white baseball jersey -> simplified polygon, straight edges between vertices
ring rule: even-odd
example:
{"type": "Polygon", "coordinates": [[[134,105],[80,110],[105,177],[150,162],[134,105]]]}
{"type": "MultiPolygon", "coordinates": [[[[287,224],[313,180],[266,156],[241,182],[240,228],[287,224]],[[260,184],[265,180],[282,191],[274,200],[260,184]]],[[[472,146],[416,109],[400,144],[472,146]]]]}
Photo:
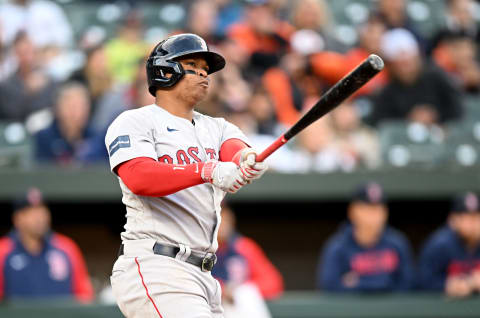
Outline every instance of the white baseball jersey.
{"type": "MultiPolygon", "coordinates": [[[[246,137],[237,127],[221,118],[214,118],[194,112],[193,123],[186,119],[175,116],[155,104],[124,112],[115,119],[108,129],[105,139],[110,159],[111,170],[121,163],[137,157],[148,157],[161,162],[176,164],[189,164],[218,158],[220,147],[226,140],[234,138],[242,140],[247,143],[246,137]]],[[[127,209],[125,231],[121,233],[122,240],[133,240],[150,238],[167,245],[183,244],[198,252],[215,252],[218,246],[217,235],[220,218],[220,203],[226,193],[208,183],[193,186],[164,197],[151,197],[134,195],[119,177],[119,181],[123,196],[122,201],[127,209]]],[[[169,180],[158,180],[158,182],[169,182],[169,180]]]]}

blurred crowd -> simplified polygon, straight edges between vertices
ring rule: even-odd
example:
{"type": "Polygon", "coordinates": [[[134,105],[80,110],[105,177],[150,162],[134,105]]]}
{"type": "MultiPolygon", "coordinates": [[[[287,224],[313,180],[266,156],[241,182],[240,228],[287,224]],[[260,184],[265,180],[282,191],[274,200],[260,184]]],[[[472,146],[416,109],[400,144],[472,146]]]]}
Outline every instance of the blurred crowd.
{"type": "Polygon", "coordinates": [[[348,43],[346,35],[339,32],[331,8],[331,0],[200,0],[184,2],[184,25],[167,29],[165,34],[154,36],[146,32],[147,26],[138,1],[122,2],[120,18],[112,35],[102,32],[93,26],[81,31],[73,29],[61,5],[49,0],[9,0],[0,4],[0,122],[21,122],[32,139],[35,162],[52,162],[64,165],[83,164],[106,161],[107,155],[102,139],[110,122],[122,111],[154,103],[147,89],[144,61],[151,48],[166,35],[182,32],[196,33],[206,39],[212,50],[220,52],[227,60],[226,68],[211,78],[211,90],[208,99],[196,107],[199,112],[214,116],[223,116],[240,127],[250,138],[256,148],[263,149],[297,120],[316,102],[321,95],[371,53],[379,54],[386,61],[386,69],[330,114],[304,131],[290,144],[271,157],[271,169],[284,172],[329,171],[351,171],[357,168],[376,169],[384,162],[379,133],[383,124],[390,121],[418,124],[425,131],[440,131],[447,135],[449,124],[473,118],[463,104],[464,97],[478,94],[480,86],[480,66],[477,56],[477,46],[480,36],[473,8],[478,4],[472,0],[442,0],[442,21],[433,33],[425,34],[411,17],[408,0],[381,0],[367,2],[369,11],[354,20],[355,41],[348,43]]]}

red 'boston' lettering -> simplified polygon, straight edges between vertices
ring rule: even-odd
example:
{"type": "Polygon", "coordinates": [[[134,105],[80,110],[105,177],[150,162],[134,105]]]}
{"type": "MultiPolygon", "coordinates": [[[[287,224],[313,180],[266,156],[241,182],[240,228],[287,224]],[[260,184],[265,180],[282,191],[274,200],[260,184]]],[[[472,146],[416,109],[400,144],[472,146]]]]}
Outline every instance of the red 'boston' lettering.
{"type": "Polygon", "coordinates": [[[177,160],[178,164],[190,164],[190,160],[184,150],[178,150],[176,156],[177,156],[177,160]]]}
{"type": "Polygon", "coordinates": [[[188,154],[197,162],[201,162],[201,160],[198,156],[199,151],[198,148],[199,147],[192,147],[188,148],[188,154]]]}
{"type": "Polygon", "coordinates": [[[160,162],[163,162],[169,164],[173,164],[173,158],[168,155],[164,155],[158,158],[159,163],[160,162]]]}
{"type": "Polygon", "coordinates": [[[210,159],[216,159],[216,151],[214,149],[210,148],[206,148],[205,150],[208,155],[209,155],[210,159]]]}

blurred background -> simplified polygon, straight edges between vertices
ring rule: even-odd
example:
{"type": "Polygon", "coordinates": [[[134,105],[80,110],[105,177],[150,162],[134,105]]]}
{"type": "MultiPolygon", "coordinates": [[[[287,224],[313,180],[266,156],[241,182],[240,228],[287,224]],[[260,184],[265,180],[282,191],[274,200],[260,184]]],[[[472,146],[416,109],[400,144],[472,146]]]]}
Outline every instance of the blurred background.
{"type": "MultiPolygon", "coordinates": [[[[272,317],[478,317],[480,313],[480,278],[472,273],[480,269],[479,227],[464,235],[453,214],[473,214],[472,225],[480,219],[478,207],[469,203],[480,189],[480,85],[479,40],[480,2],[472,0],[218,0],[174,1],[2,0],[0,6],[0,234],[10,238],[36,220],[20,217],[19,210],[36,205],[47,207],[50,229],[73,240],[83,255],[91,284],[87,289],[89,305],[27,302],[9,302],[7,264],[21,268],[29,262],[11,259],[12,249],[8,242],[0,241],[0,297],[6,301],[0,307],[0,317],[40,316],[43,312],[62,318],[73,307],[78,317],[120,317],[109,290],[109,276],[118,251],[125,212],[117,179],[110,173],[104,139],[107,127],[120,112],[154,103],[146,88],[145,59],[154,45],[168,35],[184,32],[197,33],[228,60],[225,70],[212,76],[210,95],[196,110],[208,115],[224,117],[241,128],[256,149],[263,150],[315,103],[320,96],[371,53],[379,54],[386,63],[386,69],[330,114],[315,123],[269,158],[270,171],[262,179],[227,198],[238,232],[255,241],[282,276],[283,285],[272,297],[265,297],[272,317]],[[381,226],[382,232],[387,223],[399,232],[411,256],[411,277],[407,287],[397,288],[388,283],[377,288],[359,283],[342,272],[338,282],[342,293],[321,280],[330,237],[345,227],[355,227],[350,206],[359,200],[368,205],[384,205],[388,218],[381,226]],[[456,276],[455,257],[445,260],[447,246],[429,261],[444,264],[445,276],[436,288],[424,283],[422,269],[428,268],[424,249],[434,232],[448,223],[460,250],[461,275],[473,275],[466,283],[447,285],[448,276],[456,276]],[[356,196],[355,188],[374,181],[384,194],[378,202],[368,195],[356,196]],[[34,186],[41,193],[42,201],[33,201],[28,191],[34,186]]],[[[372,264],[387,262],[374,253],[372,264]]],[[[349,266],[355,262],[346,257],[343,261],[349,266]]],[[[35,294],[30,289],[18,295],[35,294]]]]}

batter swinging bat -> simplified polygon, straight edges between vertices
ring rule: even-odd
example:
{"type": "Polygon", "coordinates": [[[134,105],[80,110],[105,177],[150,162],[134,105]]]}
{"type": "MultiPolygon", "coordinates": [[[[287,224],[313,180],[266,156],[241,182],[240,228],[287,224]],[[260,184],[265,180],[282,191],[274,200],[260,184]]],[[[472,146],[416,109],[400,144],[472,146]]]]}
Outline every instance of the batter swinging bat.
{"type": "Polygon", "coordinates": [[[256,162],[262,162],[275,151],[305,128],[335,108],[383,69],[384,63],[380,57],[374,54],[372,54],[348,74],[341,79],[322,96],[316,104],[285,133],[282,135],[260,154],[256,158],[256,162]]]}

